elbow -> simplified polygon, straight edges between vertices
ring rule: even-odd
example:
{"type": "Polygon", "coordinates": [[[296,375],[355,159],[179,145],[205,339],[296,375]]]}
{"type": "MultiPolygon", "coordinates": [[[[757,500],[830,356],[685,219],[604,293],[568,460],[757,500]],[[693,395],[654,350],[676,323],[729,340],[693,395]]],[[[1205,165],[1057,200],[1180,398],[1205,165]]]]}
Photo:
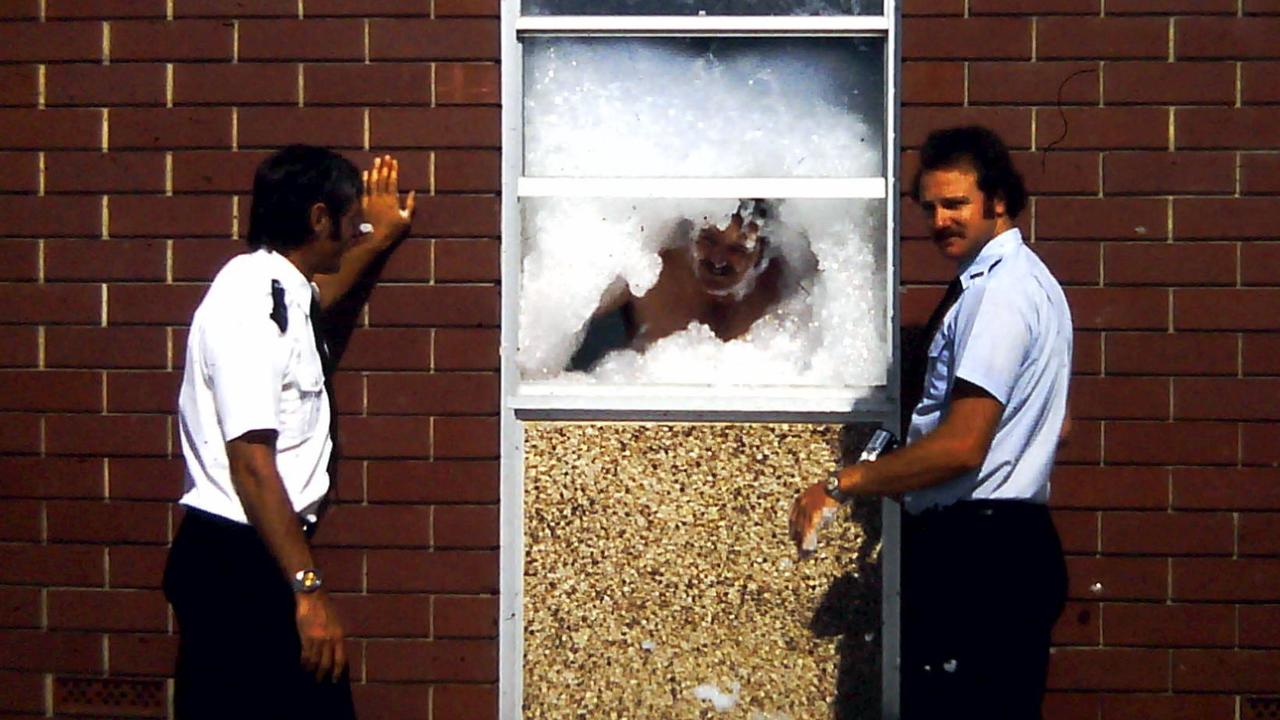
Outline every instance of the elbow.
{"type": "Polygon", "coordinates": [[[956,443],[951,454],[953,465],[952,470],[955,475],[961,475],[974,472],[981,468],[986,458],[988,448],[986,443],[967,440],[963,440],[956,443]]]}

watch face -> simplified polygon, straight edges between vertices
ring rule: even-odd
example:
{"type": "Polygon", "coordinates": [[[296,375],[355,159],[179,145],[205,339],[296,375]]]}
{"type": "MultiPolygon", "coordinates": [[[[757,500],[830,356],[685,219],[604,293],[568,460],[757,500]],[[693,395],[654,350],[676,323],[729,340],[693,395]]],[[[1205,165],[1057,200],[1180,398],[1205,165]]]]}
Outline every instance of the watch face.
{"type": "Polygon", "coordinates": [[[319,572],[313,569],[307,569],[298,572],[295,576],[295,585],[297,589],[303,592],[312,592],[319,589],[323,583],[319,572]]]}

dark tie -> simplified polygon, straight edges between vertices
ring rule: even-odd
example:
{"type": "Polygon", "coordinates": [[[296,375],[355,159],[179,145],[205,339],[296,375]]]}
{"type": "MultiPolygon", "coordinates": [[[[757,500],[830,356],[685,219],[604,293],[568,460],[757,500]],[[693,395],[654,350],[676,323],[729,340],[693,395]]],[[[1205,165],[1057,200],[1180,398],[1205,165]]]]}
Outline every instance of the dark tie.
{"type": "Polygon", "coordinates": [[[313,293],[310,310],[310,320],[316,346],[321,362],[324,379],[324,384],[330,411],[329,433],[333,446],[328,468],[331,486],[336,482],[335,472],[338,455],[337,409],[332,380],[334,369],[328,342],[324,312],[313,293]]]}
{"type": "Polygon", "coordinates": [[[904,348],[903,369],[901,380],[902,414],[901,420],[904,433],[910,421],[911,415],[923,394],[925,376],[928,370],[928,361],[927,352],[947,313],[959,298],[962,290],[960,279],[957,275],[947,287],[946,291],[925,325],[923,334],[915,342],[904,348]]]}

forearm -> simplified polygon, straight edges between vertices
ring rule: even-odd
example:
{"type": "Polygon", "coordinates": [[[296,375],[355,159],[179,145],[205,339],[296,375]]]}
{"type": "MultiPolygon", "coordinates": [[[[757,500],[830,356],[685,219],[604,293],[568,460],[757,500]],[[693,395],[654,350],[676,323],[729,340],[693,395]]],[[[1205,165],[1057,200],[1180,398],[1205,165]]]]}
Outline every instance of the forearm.
{"type": "Polygon", "coordinates": [[[297,517],[285,491],[282,481],[274,467],[274,452],[269,468],[260,463],[232,463],[232,481],[249,521],[255,528],[288,579],[300,570],[316,567],[297,517]]]}
{"type": "Polygon", "coordinates": [[[319,291],[319,303],[322,309],[328,310],[351,290],[376,260],[387,248],[383,243],[370,240],[352,247],[343,254],[338,272],[330,274],[316,274],[313,279],[319,291]]]}
{"type": "Polygon", "coordinates": [[[853,494],[897,495],[938,485],[976,469],[982,463],[982,455],[974,453],[968,444],[952,439],[941,433],[935,433],[899,450],[882,456],[874,462],[847,466],[841,470],[841,490],[853,494]]]}

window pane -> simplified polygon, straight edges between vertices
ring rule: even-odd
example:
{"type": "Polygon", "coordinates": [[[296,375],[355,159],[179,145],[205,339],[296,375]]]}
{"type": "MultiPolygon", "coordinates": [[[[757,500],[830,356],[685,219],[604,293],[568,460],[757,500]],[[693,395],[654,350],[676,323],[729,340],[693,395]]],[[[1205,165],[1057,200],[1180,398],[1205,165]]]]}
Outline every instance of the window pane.
{"type": "Polygon", "coordinates": [[[599,38],[533,37],[525,40],[524,175],[550,177],[860,177],[884,175],[884,40],[879,38],[599,38]]]}
{"type": "Polygon", "coordinates": [[[751,386],[876,386],[885,384],[888,356],[884,200],[789,200],[522,198],[523,248],[517,364],[524,380],[751,386]]]}
{"type": "Polygon", "coordinates": [[[816,15],[862,15],[883,13],[883,0],[523,0],[522,9],[524,15],[727,15],[735,16],[767,15],[811,16],[816,15]]]}

